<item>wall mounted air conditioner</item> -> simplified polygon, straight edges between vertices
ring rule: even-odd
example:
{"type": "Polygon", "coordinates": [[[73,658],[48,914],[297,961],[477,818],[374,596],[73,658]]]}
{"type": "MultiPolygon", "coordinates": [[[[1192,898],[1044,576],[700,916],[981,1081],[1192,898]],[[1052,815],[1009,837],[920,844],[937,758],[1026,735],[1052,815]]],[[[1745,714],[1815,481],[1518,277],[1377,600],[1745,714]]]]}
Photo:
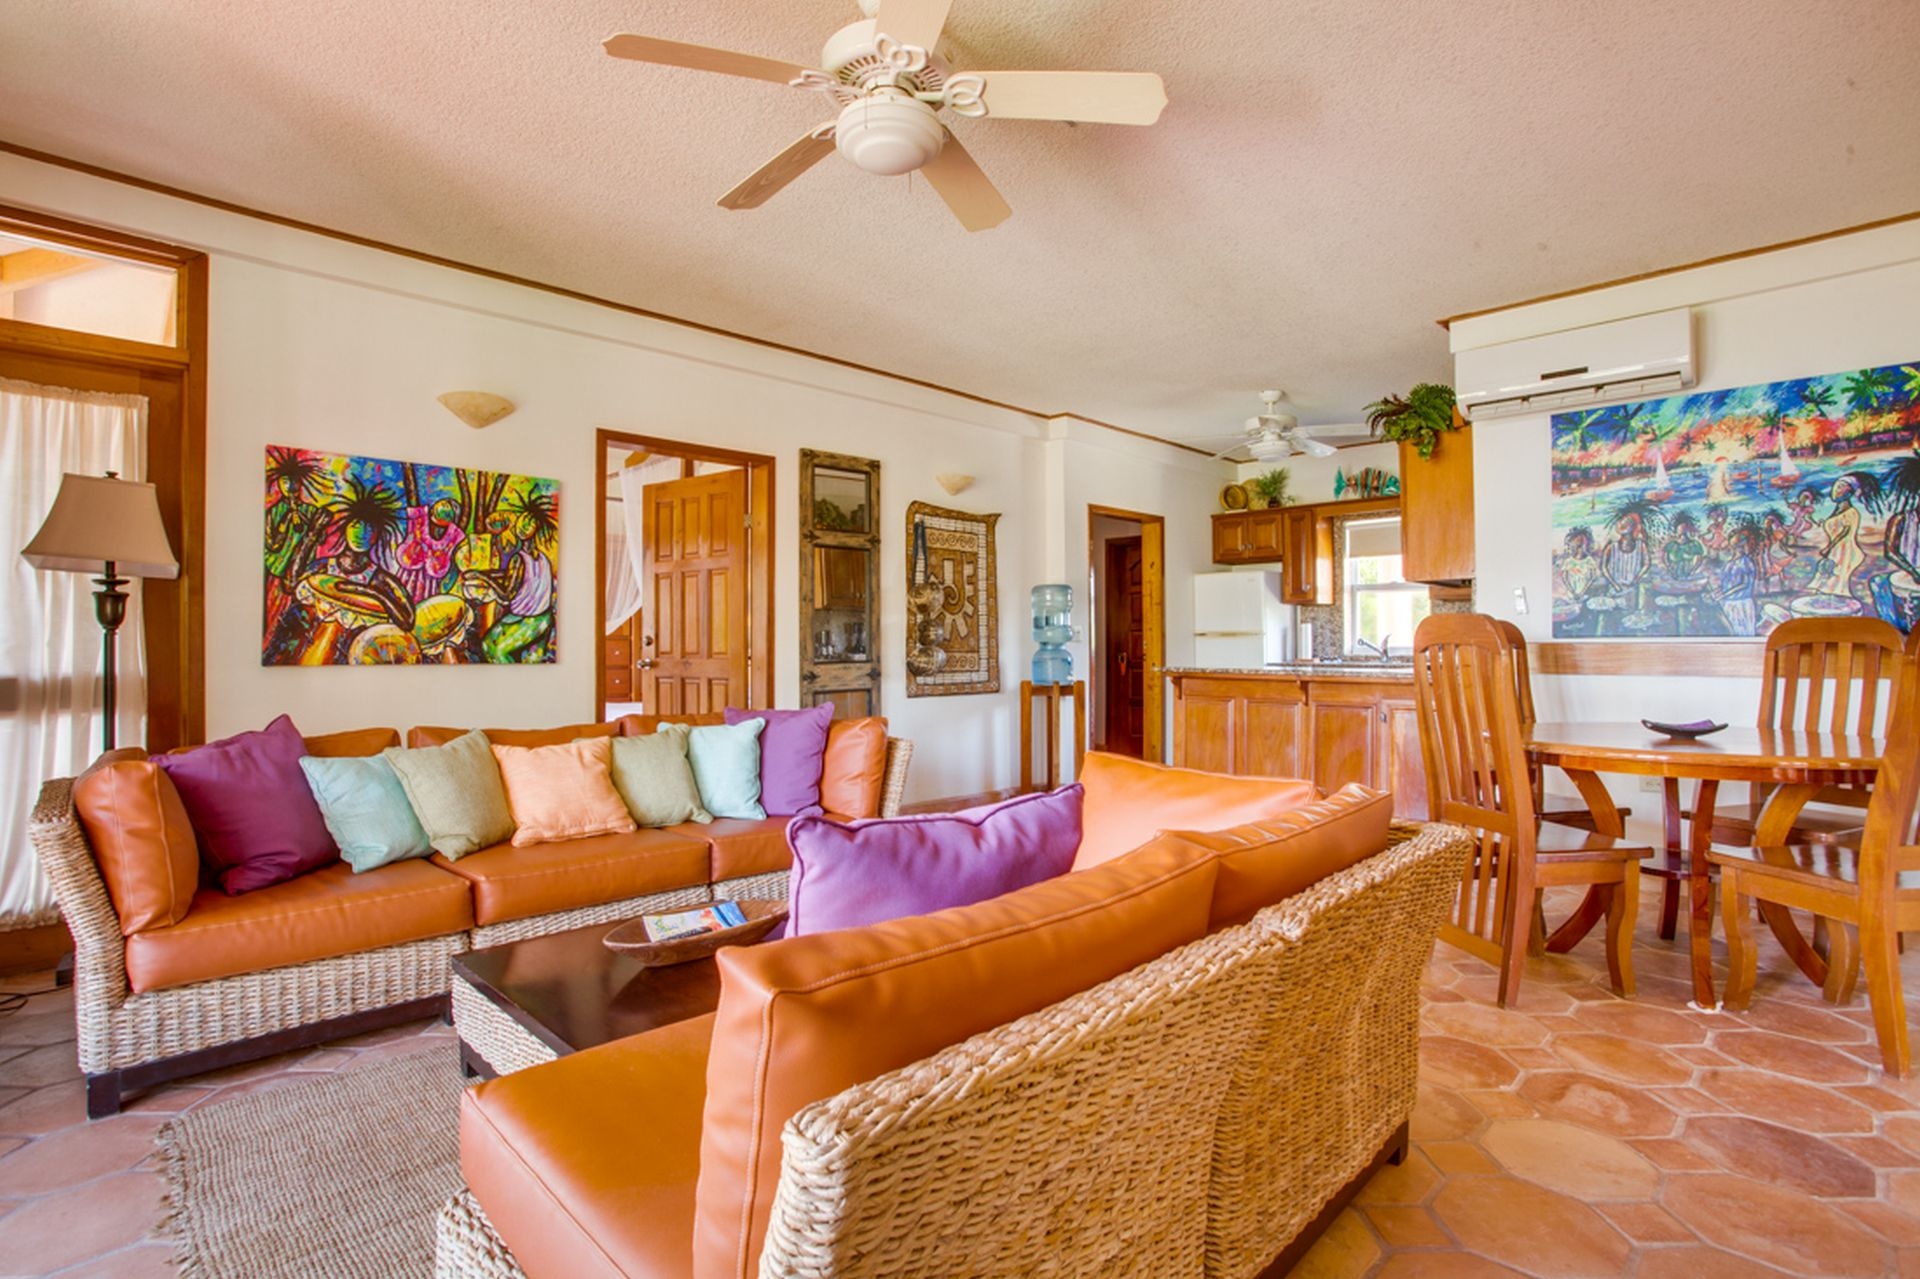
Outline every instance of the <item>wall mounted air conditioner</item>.
{"type": "Polygon", "coordinates": [[[1456,355],[1455,388],[1460,411],[1470,420],[1539,412],[1554,412],[1608,402],[1647,398],[1693,387],[1697,381],[1690,310],[1682,308],[1460,352],[1456,355]]]}

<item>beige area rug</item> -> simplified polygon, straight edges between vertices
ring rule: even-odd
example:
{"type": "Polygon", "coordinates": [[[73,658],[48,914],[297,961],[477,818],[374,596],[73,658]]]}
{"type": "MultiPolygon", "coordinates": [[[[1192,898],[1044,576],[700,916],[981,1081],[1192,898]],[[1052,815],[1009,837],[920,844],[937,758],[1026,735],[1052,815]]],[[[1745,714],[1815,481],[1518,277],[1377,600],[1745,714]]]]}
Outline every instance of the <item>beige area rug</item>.
{"type": "Polygon", "coordinates": [[[168,1186],[168,1227],[179,1239],[176,1261],[188,1279],[425,1279],[433,1274],[434,1216],[457,1187],[457,1110],[462,1077],[454,1049],[436,1048],[352,1072],[236,1098],[172,1120],[157,1136],[168,1186]]]}

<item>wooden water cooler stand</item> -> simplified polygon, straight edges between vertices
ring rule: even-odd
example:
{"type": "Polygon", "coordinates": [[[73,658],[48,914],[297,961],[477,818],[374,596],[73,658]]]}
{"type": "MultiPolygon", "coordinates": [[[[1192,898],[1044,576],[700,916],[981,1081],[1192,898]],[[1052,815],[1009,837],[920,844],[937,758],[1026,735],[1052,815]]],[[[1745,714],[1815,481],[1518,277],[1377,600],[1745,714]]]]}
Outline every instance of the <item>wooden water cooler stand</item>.
{"type": "Polygon", "coordinates": [[[1020,684],[1020,787],[1023,792],[1039,789],[1051,790],[1059,785],[1060,761],[1060,700],[1071,697],[1073,705],[1073,755],[1075,777],[1079,775],[1086,748],[1086,688],[1084,680],[1076,680],[1070,685],[1036,685],[1027,679],[1020,684]],[[1036,788],[1033,770],[1033,722],[1036,702],[1041,703],[1045,730],[1044,784],[1036,788]]]}

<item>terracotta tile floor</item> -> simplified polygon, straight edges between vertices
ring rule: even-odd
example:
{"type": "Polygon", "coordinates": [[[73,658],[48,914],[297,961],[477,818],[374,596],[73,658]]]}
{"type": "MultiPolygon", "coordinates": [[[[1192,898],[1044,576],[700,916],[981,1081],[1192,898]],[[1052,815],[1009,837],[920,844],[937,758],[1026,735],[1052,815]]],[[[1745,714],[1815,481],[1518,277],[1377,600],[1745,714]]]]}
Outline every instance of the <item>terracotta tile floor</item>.
{"type": "MultiPolygon", "coordinates": [[[[1882,1078],[1864,1000],[1847,1010],[1829,1008],[1765,936],[1759,989],[1749,1014],[1690,1011],[1684,949],[1642,930],[1636,941],[1639,997],[1617,1001],[1605,987],[1596,938],[1568,956],[1531,961],[1517,1010],[1495,1010],[1490,968],[1441,947],[1427,969],[1421,1089],[1409,1162],[1381,1172],[1294,1273],[1304,1277],[1632,1276],[1641,1279],[1777,1275],[1920,1275],[1920,1084],[1882,1078]]],[[[139,1276],[172,1274],[169,1246],[155,1236],[161,1183],[150,1148],[164,1116],[442,1043],[452,1032],[432,1021],[182,1082],[137,1100],[123,1116],[88,1124],[73,1056],[70,994],[61,991],[0,1022],[0,1275],[139,1276]]],[[[1908,987],[1920,986],[1920,945],[1907,958],[1908,987]]],[[[47,978],[0,981],[0,989],[40,989],[47,978]]]]}

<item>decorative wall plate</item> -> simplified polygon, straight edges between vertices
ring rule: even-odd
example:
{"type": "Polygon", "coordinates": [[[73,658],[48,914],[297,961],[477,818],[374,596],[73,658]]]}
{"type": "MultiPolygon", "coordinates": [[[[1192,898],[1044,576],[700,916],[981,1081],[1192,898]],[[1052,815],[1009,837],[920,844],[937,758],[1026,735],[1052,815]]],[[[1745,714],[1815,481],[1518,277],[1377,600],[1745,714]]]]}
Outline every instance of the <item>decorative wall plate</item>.
{"type": "Polygon", "coordinates": [[[1222,508],[1227,511],[1239,511],[1247,509],[1249,502],[1248,491],[1244,485],[1237,483],[1229,483],[1222,488],[1219,497],[1222,508]]]}

